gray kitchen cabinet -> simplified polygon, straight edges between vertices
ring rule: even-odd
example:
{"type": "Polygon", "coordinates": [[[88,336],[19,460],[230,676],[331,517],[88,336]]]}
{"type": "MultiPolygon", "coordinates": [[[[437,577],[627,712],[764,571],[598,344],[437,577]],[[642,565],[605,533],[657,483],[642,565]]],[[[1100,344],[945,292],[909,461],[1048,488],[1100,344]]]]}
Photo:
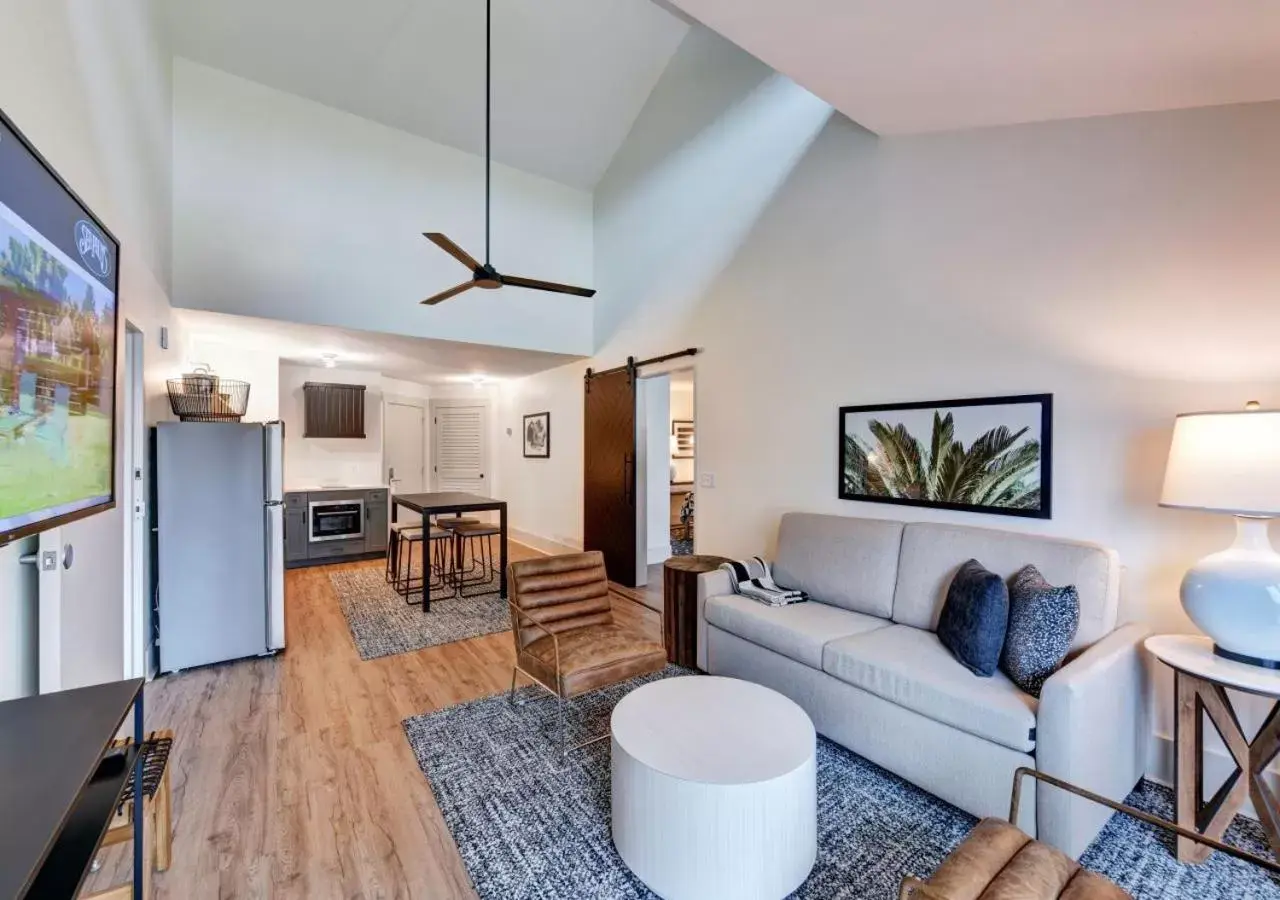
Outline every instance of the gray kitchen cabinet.
{"type": "Polygon", "coordinates": [[[388,490],[368,490],[365,500],[366,523],[365,528],[365,553],[384,553],[388,548],[388,490]]]}
{"type": "Polygon", "coordinates": [[[307,524],[307,494],[290,493],[286,495],[284,518],[285,560],[287,566],[307,561],[309,552],[309,540],[307,524]]]}

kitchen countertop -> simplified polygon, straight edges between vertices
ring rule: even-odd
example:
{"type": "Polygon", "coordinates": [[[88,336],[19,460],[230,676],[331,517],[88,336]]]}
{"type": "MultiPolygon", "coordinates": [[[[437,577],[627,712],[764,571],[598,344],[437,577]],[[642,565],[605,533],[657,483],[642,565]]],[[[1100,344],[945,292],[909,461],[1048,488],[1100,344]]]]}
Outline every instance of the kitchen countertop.
{"type": "Polygon", "coordinates": [[[672,482],[670,485],[670,492],[674,494],[677,493],[688,493],[693,491],[695,487],[694,482],[672,482]]]}
{"type": "Polygon", "coordinates": [[[333,491],[366,490],[389,490],[388,486],[384,484],[363,484],[349,485],[344,484],[340,485],[291,485],[285,488],[285,493],[303,493],[333,491]]]}

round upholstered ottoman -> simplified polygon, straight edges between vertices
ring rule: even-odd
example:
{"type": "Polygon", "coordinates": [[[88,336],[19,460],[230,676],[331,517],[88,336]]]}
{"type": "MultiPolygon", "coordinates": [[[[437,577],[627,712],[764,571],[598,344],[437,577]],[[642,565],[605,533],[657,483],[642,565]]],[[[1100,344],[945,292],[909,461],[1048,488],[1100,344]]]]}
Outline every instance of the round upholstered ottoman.
{"type": "Polygon", "coordinates": [[[614,845],[631,871],[664,900],[780,900],[806,879],[816,859],[816,733],[806,713],[791,700],[768,688],[731,678],[690,676],[655,681],[634,691],[617,704],[612,715],[612,826],[614,845]]]}

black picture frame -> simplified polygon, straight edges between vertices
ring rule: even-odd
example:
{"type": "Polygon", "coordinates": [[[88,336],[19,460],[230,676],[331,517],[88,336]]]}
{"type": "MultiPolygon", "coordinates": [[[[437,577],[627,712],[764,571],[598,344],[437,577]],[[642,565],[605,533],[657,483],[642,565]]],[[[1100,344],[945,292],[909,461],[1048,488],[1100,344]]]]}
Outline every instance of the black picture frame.
{"type": "Polygon", "coordinates": [[[122,252],[120,241],[53,166],[10,117],[0,108],[0,125],[17,141],[19,145],[65,194],[108,243],[114,254],[109,286],[114,294],[115,310],[113,324],[112,410],[110,440],[110,495],[105,501],[73,511],[26,523],[0,532],[0,548],[16,540],[81,520],[97,514],[115,509],[119,501],[120,481],[117,471],[120,465],[120,449],[118,441],[122,411],[122,380],[124,357],[122,341],[124,316],[124,304],[120,289],[120,263],[122,252]]]}
{"type": "Polygon", "coordinates": [[[522,436],[523,457],[527,458],[542,459],[549,458],[551,449],[551,438],[550,411],[523,415],[522,436]],[[541,423],[543,430],[543,440],[541,450],[535,443],[533,452],[530,451],[530,431],[531,425],[535,426],[541,423]]]}
{"type": "MultiPolygon", "coordinates": [[[[837,430],[838,452],[837,486],[839,499],[858,501],[1050,520],[1052,516],[1052,443],[1053,394],[1044,393],[932,401],[846,406],[840,407],[837,430]],[[856,439],[852,440],[849,434],[849,417],[878,413],[933,411],[940,417],[953,411],[979,407],[1022,406],[1039,405],[1039,431],[1038,482],[1035,506],[1026,507],[956,502],[909,496],[895,496],[858,490],[858,471],[865,471],[865,460],[860,463],[856,455],[863,452],[856,439]]],[[[923,450],[921,457],[932,459],[932,433],[923,437],[908,433],[923,450]]],[[[1022,440],[1011,445],[1009,450],[1015,450],[1028,442],[1022,440]]],[[[1017,502],[1029,502],[1029,494],[1017,502]]]]}

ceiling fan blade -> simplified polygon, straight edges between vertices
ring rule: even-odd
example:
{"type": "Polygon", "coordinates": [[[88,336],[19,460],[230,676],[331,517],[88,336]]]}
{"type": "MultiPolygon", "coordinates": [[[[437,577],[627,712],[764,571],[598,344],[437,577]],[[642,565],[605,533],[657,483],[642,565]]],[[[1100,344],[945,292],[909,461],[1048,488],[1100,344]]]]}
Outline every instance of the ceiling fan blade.
{"type": "Polygon", "coordinates": [[[421,301],[422,305],[436,305],[476,286],[475,281],[471,280],[458,285],[421,301]]]}
{"type": "Polygon", "coordinates": [[[423,233],[425,237],[447,253],[452,256],[473,272],[480,268],[480,264],[455,243],[442,233],[423,233]]]}
{"type": "Polygon", "coordinates": [[[590,298],[594,296],[596,292],[594,289],[579,287],[557,283],[513,276],[500,275],[499,280],[505,285],[557,293],[567,294],[590,298]]]}

